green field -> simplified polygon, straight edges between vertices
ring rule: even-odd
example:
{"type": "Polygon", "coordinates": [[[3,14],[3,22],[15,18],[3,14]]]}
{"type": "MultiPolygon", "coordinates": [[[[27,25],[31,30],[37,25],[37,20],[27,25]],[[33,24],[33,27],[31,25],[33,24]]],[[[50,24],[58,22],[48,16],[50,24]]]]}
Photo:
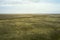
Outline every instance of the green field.
{"type": "Polygon", "coordinates": [[[23,14],[25,15],[21,14],[0,14],[0,40],[60,40],[60,14],[48,14],[42,15],[38,14],[40,15],[36,14],[23,14]]]}

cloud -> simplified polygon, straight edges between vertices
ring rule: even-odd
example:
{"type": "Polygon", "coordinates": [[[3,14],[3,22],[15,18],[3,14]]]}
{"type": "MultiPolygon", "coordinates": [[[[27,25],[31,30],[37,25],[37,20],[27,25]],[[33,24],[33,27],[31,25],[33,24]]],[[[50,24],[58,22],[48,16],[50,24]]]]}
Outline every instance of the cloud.
{"type": "MultiPolygon", "coordinates": [[[[60,4],[56,4],[56,3],[50,3],[50,2],[49,3],[44,1],[44,0],[42,0],[40,1],[40,0],[6,0],[1,2],[1,4],[0,4],[0,13],[60,13],[60,4]],[[4,4],[5,3],[5,4],[4,4]]],[[[49,2],[50,0],[48,0],[49,2]]],[[[51,0],[51,1],[53,1],[51,0]]],[[[47,0],[46,1],[47,1],[47,0]]]]}
{"type": "Polygon", "coordinates": [[[56,3],[56,4],[60,3],[60,0],[40,0],[40,2],[45,2],[52,3],[56,3]]]}

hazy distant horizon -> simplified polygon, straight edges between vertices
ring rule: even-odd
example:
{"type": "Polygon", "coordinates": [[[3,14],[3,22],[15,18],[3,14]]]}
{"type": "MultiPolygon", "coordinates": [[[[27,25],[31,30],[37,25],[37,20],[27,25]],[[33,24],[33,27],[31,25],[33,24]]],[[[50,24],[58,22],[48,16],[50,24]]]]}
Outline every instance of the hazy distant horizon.
{"type": "Polygon", "coordinates": [[[0,13],[1,14],[60,14],[60,13],[0,13]]]}

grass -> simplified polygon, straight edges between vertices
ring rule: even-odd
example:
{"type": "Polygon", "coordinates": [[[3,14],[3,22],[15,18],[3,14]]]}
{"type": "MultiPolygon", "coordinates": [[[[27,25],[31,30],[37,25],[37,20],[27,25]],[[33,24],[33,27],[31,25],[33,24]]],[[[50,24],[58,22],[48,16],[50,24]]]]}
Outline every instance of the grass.
{"type": "Polygon", "coordinates": [[[23,14],[25,15],[16,15],[18,14],[14,15],[14,14],[11,15],[7,14],[9,15],[5,14],[7,15],[1,14],[0,15],[0,40],[60,40],[60,14],[56,14],[42,15],[33,15],[29,14],[31,15],[25,14],[27,15],[23,14]]]}

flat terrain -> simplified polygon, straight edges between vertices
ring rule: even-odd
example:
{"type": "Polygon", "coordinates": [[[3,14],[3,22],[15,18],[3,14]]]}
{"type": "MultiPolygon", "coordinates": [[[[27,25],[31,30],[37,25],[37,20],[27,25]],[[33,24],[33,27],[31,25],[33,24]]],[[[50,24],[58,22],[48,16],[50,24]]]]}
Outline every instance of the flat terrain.
{"type": "Polygon", "coordinates": [[[60,14],[51,14],[41,15],[39,14],[40,15],[37,14],[33,15],[35,14],[23,14],[25,15],[21,14],[0,14],[0,40],[60,40],[60,14]]]}

